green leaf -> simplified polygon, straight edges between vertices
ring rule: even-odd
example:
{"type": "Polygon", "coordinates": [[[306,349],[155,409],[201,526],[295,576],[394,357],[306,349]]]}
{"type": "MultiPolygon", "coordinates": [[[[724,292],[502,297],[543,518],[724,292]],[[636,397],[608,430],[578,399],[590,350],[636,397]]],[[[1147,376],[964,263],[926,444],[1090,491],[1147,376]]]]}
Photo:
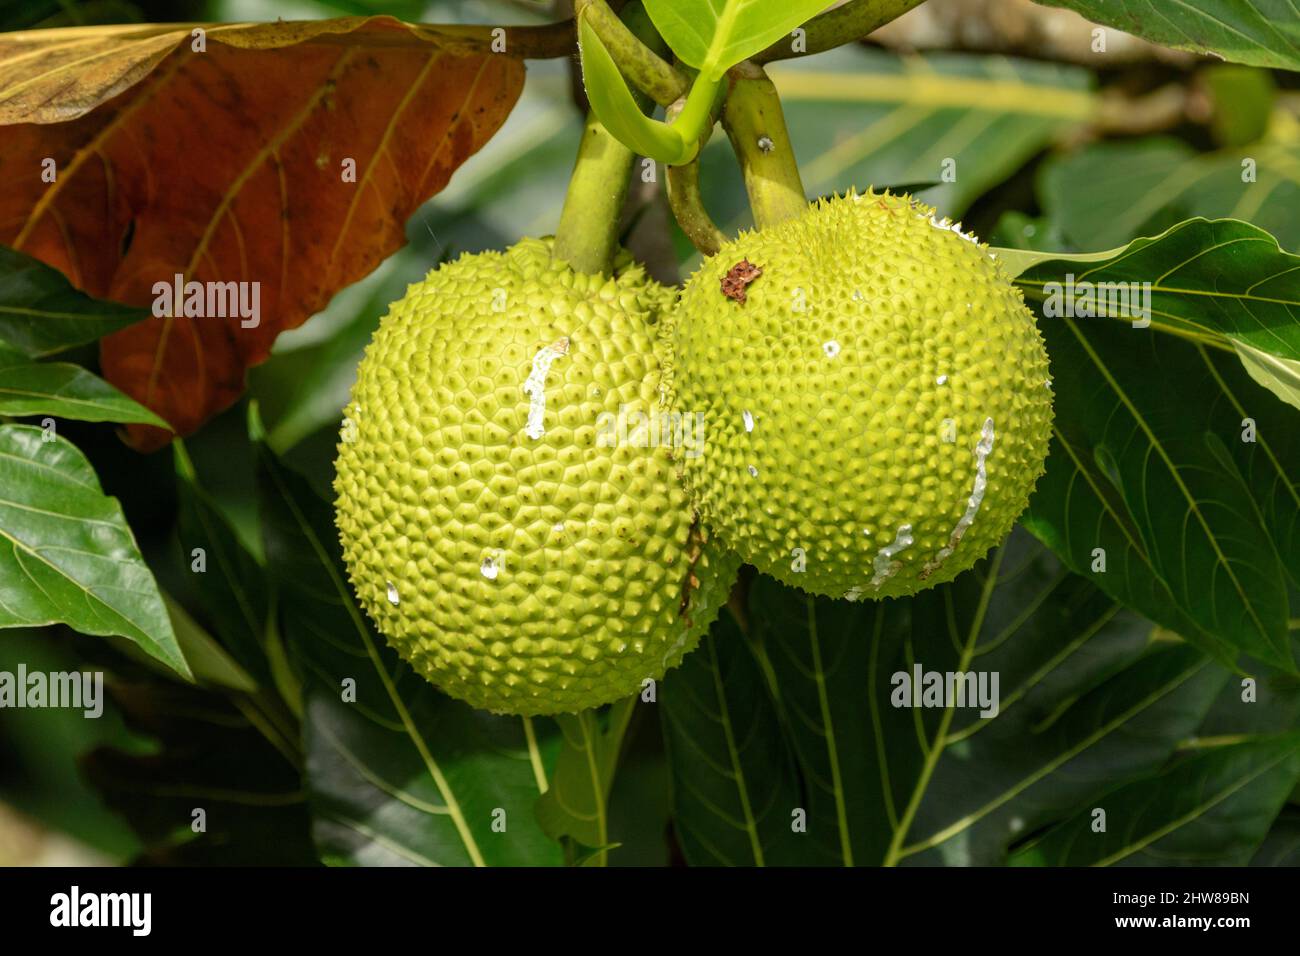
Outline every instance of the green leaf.
{"type": "Polygon", "coordinates": [[[1209,153],[1197,152],[1178,139],[1151,137],[1140,140],[1096,143],[1070,154],[1047,160],[1038,178],[1037,193],[1048,218],[1077,249],[1118,247],[1141,235],[1152,236],[1190,217],[1238,219],[1248,221],[1275,236],[1283,249],[1300,253],[1300,219],[1291,213],[1300,203],[1300,185],[1295,172],[1300,163],[1300,141],[1279,137],[1240,148],[1209,153]]]}
{"type": "Polygon", "coordinates": [[[1243,366],[1254,381],[1271,391],[1289,405],[1300,408],[1300,361],[1275,355],[1243,342],[1233,340],[1232,344],[1243,366]]]}
{"type": "Polygon", "coordinates": [[[1233,62],[1300,71],[1300,20],[1292,0],[1181,0],[1176,4],[1152,0],[1038,0],[1047,5],[1073,10],[1086,18],[1176,49],[1205,54],[1215,54],[1233,62]]]}
{"type": "Polygon", "coordinates": [[[1264,138],[1268,131],[1275,102],[1276,89],[1270,71],[1231,64],[1214,64],[1200,71],[1198,77],[1211,104],[1210,128],[1216,142],[1229,147],[1242,147],[1264,138]]]}
{"type": "Polygon", "coordinates": [[[806,809],[793,760],[763,675],[733,618],[723,613],[699,648],[664,678],[659,693],[663,731],[672,774],[673,820],[687,861],[696,865],[786,865],[823,860],[821,849],[809,833],[794,832],[797,812],[806,809]]]}
{"type": "Polygon", "coordinates": [[[718,81],[728,69],[769,46],[830,5],[826,0],[784,0],[778,3],[770,0],[645,0],[645,6],[657,30],[675,54],[686,64],[698,70],[707,80],[718,81]]]}
{"type": "Polygon", "coordinates": [[[1300,808],[1289,806],[1282,811],[1251,862],[1252,866],[1300,866],[1300,808]]]}
{"type": "Polygon", "coordinates": [[[1244,349],[1243,361],[1258,380],[1286,402],[1294,397],[1294,367],[1300,360],[1300,257],[1281,250],[1273,237],[1261,229],[1239,221],[1193,219],[1176,225],[1157,237],[1133,240],[1125,249],[1084,255],[1038,254],[998,250],[998,254],[1025,294],[1051,321],[1069,306],[1070,291],[1081,283],[1110,283],[1139,293],[1149,288],[1150,317],[1115,315],[1088,318],[1090,324],[1122,322],[1135,325],[1149,317],[1151,331],[1179,337],[1218,349],[1244,349]],[[1074,273],[1079,263],[1089,266],[1074,273]]]}
{"type": "Polygon", "coordinates": [[[64,623],[85,634],[124,636],[182,676],[192,676],[181,653],[152,573],[144,562],[117,501],[102,494],[96,473],[83,454],[66,440],[33,426],[0,425],[0,627],[29,626],[64,623]]]}
{"type": "Polygon", "coordinates": [[[1159,774],[1117,788],[1014,854],[1012,864],[1044,866],[1177,865],[1245,865],[1258,849],[1291,790],[1300,782],[1300,732],[1283,736],[1209,748],[1174,764],[1159,774]],[[1105,830],[1096,832],[1097,810],[1105,810],[1105,830]]]}
{"type": "Polygon", "coordinates": [[[866,48],[846,47],[819,56],[773,64],[769,70],[783,101],[804,184],[813,195],[845,190],[845,185],[937,181],[941,184],[918,194],[948,216],[961,216],[979,197],[1006,180],[1064,132],[1091,119],[1099,105],[1089,72],[1080,68],[1004,57],[938,54],[902,58],[866,48]]]}
{"type": "Polygon", "coordinates": [[[75,345],[87,343],[146,318],[149,313],[145,310],[96,300],[76,290],[61,273],[31,257],[0,245],[0,343],[5,343],[30,356],[44,356],[75,345]]]}
{"type": "Polygon", "coordinates": [[[182,571],[196,602],[207,615],[223,645],[262,687],[272,683],[264,641],[269,613],[265,570],[242,544],[214,501],[200,485],[182,441],[173,444],[176,467],[178,503],[177,527],[182,571]],[[195,571],[195,549],[202,549],[204,571],[195,571]]]}
{"type": "Polygon", "coordinates": [[[197,683],[245,693],[255,692],[258,688],[257,682],[198,622],[194,620],[180,603],[164,592],[163,596],[179,646],[192,670],[197,683]]]}
{"type": "Polygon", "coordinates": [[[562,733],[563,740],[547,790],[538,800],[537,815],[542,828],[554,839],[568,838],[591,850],[584,862],[603,866],[607,860],[604,849],[610,846],[609,819],[609,796],[628,724],[639,699],[635,696],[610,706],[604,714],[592,710],[558,716],[556,720],[562,733]]]}
{"type": "Polygon", "coordinates": [[[585,17],[579,17],[579,26],[583,79],[590,104],[597,117],[611,135],[636,153],[671,165],[690,161],[697,147],[695,142],[688,143],[677,128],[649,118],[643,114],[611,56],[585,17]]]}
{"type": "Polygon", "coordinates": [[[1046,471],[1031,501],[1025,524],[1080,573],[1090,575],[1104,591],[1226,660],[1242,651],[1289,671],[1295,670],[1289,638],[1286,571],[1297,569],[1300,552],[1300,450],[1295,410],[1258,389],[1233,357],[1167,336],[1151,336],[1111,323],[1048,320],[1042,324],[1052,362],[1057,396],[1055,430],[1046,471]],[[1244,418],[1254,418],[1259,430],[1256,443],[1241,441],[1244,418]],[[1104,571],[1093,572],[1104,555],[1104,571]]]}
{"type": "Polygon", "coordinates": [[[268,568],[278,592],[281,628],[303,682],[306,773],[316,844],[330,861],[364,864],[477,865],[559,864],[560,847],[546,836],[534,817],[534,804],[546,785],[545,753],[551,743],[524,720],[485,714],[441,694],[392,653],[357,607],[346,581],[330,507],[301,477],[285,469],[264,446],[260,446],[259,485],[268,568]]]}
{"type": "MultiPolygon", "coordinates": [[[[750,583],[749,616],[753,653],[746,664],[713,673],[731,705],[724,712],[754,751],[784,746],[783,736],[793,743],[797,773],[784,772],[778,759],[756,767],[759,793],[777,792],[787,832],[791,805],[807,809],[806,835],[771,834],[771,844],[789,850],[801,864],[1004,864],[1015,841],[1062,820],[1123,782],[1156,772],[1197,728],[1228,675],[1196,649],[1177,641],[1150,642],[1150,624],[1121,609],[1086,580],[1070,573],[1040,544],[1019,531],[1001,549],[953,582],[902,600],[852,603],[812,597],[759,575],[750,583]],[[980,705],[896,706],[896,691],[916,667],[935,673],[964,672],[997,680],[997,716],[980,717],[980,705]]],[[[736,837],[731,815],[716,812],[730,768],[714,750],[670,750],[675,790],[698,791],[699,781],[718,780],[718,789],[696,803],[677,803],[677,826],[703,847],[736,837]]],[[[721,722],[716,715],[688,727],[693,737],[721,722]]],[[[704,647],[686,659],[683,672],[705,653],[704,647]]],[[[739,640],[729,642],[733,654],[750,650],[739,640]]]]}
{"type": "Polygon", "coordinates": [[[140,423],[169,428],[166,422],[95,375],[77,365],[69,363],[38,363],[0,343],[0,414],[16,416],[53,415],[68,419],[99,422],[140,423]]]}
{"type": "Polygon", "coordinates": [[[108,805],[128,821],[147,846],[143,861],[157,865],[302,866],[318,863],[311,839],[298,754],[280,741],[273,745],[258,727],[263,717],[248,707],[248,698],[134,676],[111,683],[113,699],[134,732],[152,738],[153,750],[143,754],[109,746],[97,748],[82,760],[82,773],[108,805]],[[196,809],[203,810],[204,830],[195,833],[196,809]]]}
{"type": "MultiPolygon", "coordinates": [[[[1154,239],[1137,240],[1126,249],[1078,267],[1079,258],[1055,255],[1022,273],[1016,281],[1040,316],[1059,290],[1049,287],[1077,269],[1076,282],[1152,282],[1150,329],[1134,328],[1130,318],[1041,317],[1057,393],[1055,432],[1047,469],[1030,504],[1027,525],[1080,573],[1092,575],[1106,592],[1227,661],[1242,651],[1289,672],[1296,668],[1286,625],[1289,615],[1286,575],[1300,566],[1300,449],[1295,409],[1260,391],[1235,358],[1239,344],[1291,363],[1300,355],[1300,258],[1281,252],[1268,234],[1242,222],[1192,220],[1154,239]],[[1105,573],[1092,570],[1104,551],[1105,573]]],[[[1269,383],[1277,395],[1287,394],[1282,378],[1269,383]]]]}

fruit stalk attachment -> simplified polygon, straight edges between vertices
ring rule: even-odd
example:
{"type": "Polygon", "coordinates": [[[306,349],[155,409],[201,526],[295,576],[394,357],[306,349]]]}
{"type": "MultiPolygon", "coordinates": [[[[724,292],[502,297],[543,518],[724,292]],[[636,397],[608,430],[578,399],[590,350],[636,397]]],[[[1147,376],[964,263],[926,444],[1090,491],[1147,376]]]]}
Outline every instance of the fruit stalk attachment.
{"type": "Polygon", "coordinates": [[[756,226],[763,228],[800,216],[807,209],[807,202],[776,88],[761,66],[747,62],[734,67],[729,73],[730,87],[722,114],[722,122],[742,167],[751,209],[756,226]]]}
{"type": "MultiPolygon", "coordinates": [[[[629,186],[634,153],[602,124],[594,108],[589,111],[556,234],[552,258],[566,263],[578,273],[597,274],[609,272],[618,241],[618,229],[629,186]]],[[[636,44],[649,59],[658,59],[655,50],[642,41],[642,37],[660,45],[652,24],[640,3],[629,4],[622,13],[627,23],[618,20],[606,3],[588,3],[578,6],[577,12],[584,23],[599,6],[618,22],[627,41],[636,44]]],[[[641,114],[649,104],[647,96],[629,93],[627,108],[641,114]]]]}
{"type": "Polygon", "coordinates": [[[618,241],[618,228],[629,185],[629,179],[634,158],[631,151],[611,135],[596,118],[594,112],[588,115],[556,233],[552,258],[567,263],[576,273],[597,274],[609,272],[618,241]]]}
{"type": "MultiPolygon", "coordinates": [[[[713,221],[706,209],[700,187],[699,154],[689,162],[667,167],[666,178],[667,192],[670,208],[676,221],[696,249],[706,256],[715,254],[727,239],[713,221]]],[[[668,117],[670,121],[681,109],[685,102],[680,100],[668,108],[668,117]]],[[[700,145],[701,151],[716,118],[711,115],[705,136],[700,145]]]]}

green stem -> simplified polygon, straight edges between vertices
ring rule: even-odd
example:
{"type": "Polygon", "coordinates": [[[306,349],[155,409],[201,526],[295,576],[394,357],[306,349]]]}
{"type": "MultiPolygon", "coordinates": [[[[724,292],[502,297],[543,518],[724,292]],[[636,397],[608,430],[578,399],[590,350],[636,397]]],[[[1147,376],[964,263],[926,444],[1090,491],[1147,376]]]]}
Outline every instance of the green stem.
{"type": "Polygon", "coordinates": [[[578,0],[575,4],[575,17],[584,16],[601,40],[623,73],[633,84],[659,104],[667,106],[687,93],[690,83],[687,77],[659,56],[657,52],[645,43],[612,10],[604,0],[578,0]]]}
{"type": "MultiPolygon", "coordinates": [[[[566,263],[577,272],[588,274],[609,273],[617,249],[619,225],[629,186],[634,154],[620,142],[589,112],[557,229],[552,254],[554,260],[566,263]]],[[[627,22],[628,36],[640,44],[642,36],[666,51],[641,3],[630,3],[620,12],[627,22]]],[[[644,97],[633,94],[643,110],[649,105],[644,97]]],[[[585,8],[588,18],[596,6],[589,2],[585,8]]],[[[646,47],[648,54],[655,56],[654,49],[646,47]]]]}
{"type": "Polygon", "coordinates": [[[796,51],[791,37],[786,36],[753,57],[753,61],[760,64],[823,52],[862,39],[879,28],[919,5],[924,0],[851,0],[841,6],[817,16],[804,25],[804,46],[796,51]]]}
{"type": "Polygon", "coordinates": [[[568,264],[574,271],[586,274],[609,273],[618,241],[618,227],[627,193],[634,156],[630,150],[613,137],[591,112],[587,118],[556,234],[551,258],[568,264]]]}
{"type": "Polygon", "coordinates": [[[716,109],[722,89],[721,83],[705,80],[701,74],[695,77],[687,95],[679,107],[674,103],[676,118],[672,123],[687,144],[696,144],[696,149],[691,155],[694,160],[710,134],[716,119],[716,109]]]}
{"type": "MultiPolygon", "coordinates": [[[[700,187],[698,152],[695,158],[684,164],[666,167],[666,183],[669,205],[678,224],[697,250],[706,256],[716,254],[727,239],[711,218],[705,207],[700,187]]],[[[668,108],[667,120],[672,121],[684,106],[684,102],[680,100],[668,108]]],[[[706,133],[711,132],[712,121],[706,133]]]]}
{"type": "Polygon", "coordinates": [[[776,88],[761,67],[747,62],[730,70],[731,85],[722,114],[723,124],[741,165],[755,225],[761,229],[802,215],[808,206],[776,88]]]}

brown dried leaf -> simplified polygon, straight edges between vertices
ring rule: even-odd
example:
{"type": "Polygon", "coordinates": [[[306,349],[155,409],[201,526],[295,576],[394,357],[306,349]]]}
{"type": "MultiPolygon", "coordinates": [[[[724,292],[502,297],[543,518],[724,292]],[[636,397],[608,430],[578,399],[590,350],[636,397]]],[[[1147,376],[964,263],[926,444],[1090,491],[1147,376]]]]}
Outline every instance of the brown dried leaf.
{"type": "MultiPolygon", "coordinates": [[[[384,16],[330,21],[206,26],[206,52],[193,52],[190,26],[95,27],[0,35],[0,124],[9,123],[0,136],[0,243],[11,245],[60,269],[85,293],[130,304],[152,306],[155,282],[259,282],[260,324],[243,329],[239,318],[152,317],[101,341],[102,371],[114,384],[188,434],[240,396],[247,367],[266,359],[277,333],[300,324],[404,243],[404,223],[420,203],[443,188],[454,170],[496,133],[523,86],[523,65],[509,54],[486,52],[482,36],[462,29],[414,27],[384,16]],[[55,161],[56,182],[42,182],[42,161],[55,161]],[[344,160],[355,160],[355,183],[342,179],[344,160]]],[[[167,442],[167,432],[136,426],[132,443],[149,450],[167,442]]]]}

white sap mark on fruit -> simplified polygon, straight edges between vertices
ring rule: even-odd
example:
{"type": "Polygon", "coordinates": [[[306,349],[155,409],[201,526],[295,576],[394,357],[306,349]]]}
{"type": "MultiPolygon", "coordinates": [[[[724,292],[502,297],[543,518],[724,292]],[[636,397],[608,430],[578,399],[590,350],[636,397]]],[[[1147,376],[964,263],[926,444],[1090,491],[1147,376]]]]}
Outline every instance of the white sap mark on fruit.
{"type": "Polygon", "coordinates": [[[756,467],[752,465],[748,465],[748,471],[751,476],[756,478],[758,475],[758,471],[756,467]]]}
{"type": "Polygon", "coordinates": [[[393,582],[389,581],[387,583],[387,599],[390,604],[395,607],[400,604],[400,598],[396,586],[393,582]]]}
{"type": "Polygon", "coordinates": [[[873,569],[874,573],[870,585],[874,589],[878,590],[882,584],[896,573],[901,566],[901,562],[893,561],[894,556],[908,547],[913,543],[912,524],[903,524],[898,529],[892,543],[882,547],[873,560],[873,569]]]}
{"type": "Polygon", "coordinates": [[[946,384],[948,380],[948,376],[944,374],[940,375],[936,378],[936,384],[941,386],[946,384]]]}
{"type": "Polygon", "coordinates": [[[565,530],[565,526],[563,522],[558,522],[553,525],[553,531],[559,532],[563,532],[565,530]]]}
{"type": "Polygon", "coordinates": [[[856,586],[846,591],[842,598],[851,602],[861,600],[864,595],[863,589],[856,586]]]}
{"type": "Polygon", "coordinates": [[[500,569],[496,559],[490,555],[483,558],[480,568],[482,575],[489,580],[495,580],[498,576],[500,569]]]}
{"type": "Polygon", "coordinates": [[[1047,379],[1043,381],[1043,386],[1049,390],[1052,390],[1052,379],[1047,379]]]}
{"type": "Polygon", "coordinates": [[[971,495],[968,500],[966,509],[951,533],[948,543],[922,568],[921,578],[925,579],[936,570],[954,551],[963,536],[972,524],[981,505],[987,489],[987,474],[986,463],[994,443],[994,422],[992,418],[986,418],[981,430],[981,436],[974,453],[976,457],[976,474],[971,495]]]}
{"type": "Polygon", "coordinates": [[[745,429],[747,433],[752,433],[754,426],[754,418],[750,411],[744,410],[742,413],[742,417],[745,429]]]}
{"type": "Polygon", "coordinates": [[[823,349],[828,358],[834,359],[840,352],[840,345],[837,341],[832,339],[823,344],[823,349]]]}
{"type": "Polygon", "coordinates": [[[545,433],[544,418],[546,405],[545,388],[545,381],[553,362],[567,353],[569,346],[569,339],[563,336],[551,345],[545,346],[537,352],[532,363],[532,371],[522,388],[524,392],[530,396],[530,407],[525,431],[529,438],[536,440],[541,438],[545,433]]]}

